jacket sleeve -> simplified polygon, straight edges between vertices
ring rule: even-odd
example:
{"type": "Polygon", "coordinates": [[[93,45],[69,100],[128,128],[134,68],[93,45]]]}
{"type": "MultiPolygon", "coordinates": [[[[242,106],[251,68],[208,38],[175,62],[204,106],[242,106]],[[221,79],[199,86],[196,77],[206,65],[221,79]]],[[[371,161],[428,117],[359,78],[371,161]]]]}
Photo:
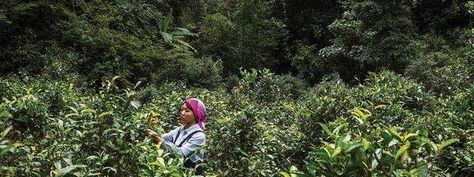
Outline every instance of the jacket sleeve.
{"type": "Polygon", "coordinates": [[[206,140],[205,135],[203,132],[199,132],[199,133],[194,134],[191,138],[180,147],[178,147],[171,142],[166,141],[162,143],[162,148],[166,150],[170,150],[184,157],[187,157],[191,155],[195,152],[200,148],[204,146],[206,140]]]}
{"type": "Polygon", "coordinates": [[[181,127],[178,127],[174,129],[167,133],[161,135],[161,139],[162,137],[164,141],[163,144],[166,142],[170,142],[172,143],[174,139],[175,138],[177,133],[181,127]]]}

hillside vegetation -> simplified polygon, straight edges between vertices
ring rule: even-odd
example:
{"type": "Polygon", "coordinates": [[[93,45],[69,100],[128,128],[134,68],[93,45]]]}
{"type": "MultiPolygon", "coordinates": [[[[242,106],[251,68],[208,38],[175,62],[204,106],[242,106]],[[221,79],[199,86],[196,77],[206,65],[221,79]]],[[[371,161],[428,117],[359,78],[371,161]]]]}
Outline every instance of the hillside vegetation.
{"type": "Polygon", "coordinates": [[[198,97],[206,104],[209,114],[206,130],[206,166],[208,176],[464,176],[474,176],[474,1],[416,0],[412,1],[366,0],[219,0],[212,1],[131,0],[4,0],[0,2],[0,145],[0,176],[193,176],[193,171],[182,167],[183,159],[153,143],[143,132],[148,128],[164,133],[179,125],[177,118],[184,98],[198,97]]]}

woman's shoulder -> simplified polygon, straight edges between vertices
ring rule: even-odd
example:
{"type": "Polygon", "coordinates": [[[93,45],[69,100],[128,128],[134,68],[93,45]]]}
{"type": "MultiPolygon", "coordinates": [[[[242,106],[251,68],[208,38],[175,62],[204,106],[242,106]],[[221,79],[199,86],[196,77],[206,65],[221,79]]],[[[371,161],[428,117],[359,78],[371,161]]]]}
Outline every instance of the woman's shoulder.
{"type": "Polygon", "coordinates": [[[171,134],[175,134],[179,132],[182,128],[182,126],[176,126],[178,127],[174,127],[171,131],[168,132],[171,134]]]}
{"type": "Polygon", "coordinates": [[[204,131],[198,126],[193,126],[191,132],[195,132],[194,133],[193,137],[200,138],[205,138],[206,135],[204,131]]]}

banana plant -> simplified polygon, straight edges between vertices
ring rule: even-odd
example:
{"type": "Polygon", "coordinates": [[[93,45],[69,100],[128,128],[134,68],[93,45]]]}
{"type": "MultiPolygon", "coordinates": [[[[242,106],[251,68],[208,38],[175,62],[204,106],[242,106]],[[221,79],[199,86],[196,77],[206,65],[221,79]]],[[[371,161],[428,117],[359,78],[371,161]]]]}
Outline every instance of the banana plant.
{"type": "Polygon", "coordinates": [[[170,12],[163,18],[158,21],[158,27],[160,35],[165,44],[170,45],[177,48],[181,48],[183,46],[187,48],[192,50],[193,52],[197,52],[195,48],[192,47],[189,43],[184,41],[185,37],[192,36],[197,36],[197,34],[190,32],[188,29],[184,28],[176,28],[172,27],[172,12],[170,9],[170,12]]]}

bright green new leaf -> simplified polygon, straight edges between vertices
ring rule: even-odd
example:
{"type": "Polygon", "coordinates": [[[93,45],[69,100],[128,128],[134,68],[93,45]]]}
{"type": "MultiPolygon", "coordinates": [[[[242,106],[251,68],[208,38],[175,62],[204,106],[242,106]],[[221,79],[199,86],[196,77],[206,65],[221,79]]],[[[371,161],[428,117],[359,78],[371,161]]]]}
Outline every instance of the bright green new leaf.
{"type": "Polygon", "coordinates": [[[112,115],[112,112],[108,111],[106,112],[102,112],[104,113],[99,114],[98,118],[100,118],[110,115],[112,115]]]}
{"type": "Polygon", "coordinates": [[[85,109],[81,111],[81,114],[90,113],[96,113],[96,110],[92,109],[87,108],[89,109],[85,109]]]}
{"type": "Polygon", "coordinates": [[[386,130],[388,130],[390,134],[398,140],[398,141],[403,142],[403,140],[401,136],[399,134],[397,129],[399,129],[399,127],[389,127],[391,128],[386,128],[386,130]]]}
{"type": "Polygon", "coordinates": [[[335,128],[332,132],[333,135],[337,135],[342,128],[349,125],[349,123],[344,123],[335,128]]]}
{"type": "Polygon", "coordinates": [[[288,173],[284,172],[280,172],[278,173],[284,177],[290,177],[290,175],[288,173]]]}
{"type": "Polygon", "coordinates": [[[73,170],[77,169],[78,168],[84,168],[88,166],[85,165],[73,165],[60,169],[58,174],[57,175],[57,176],[61,176],[65,175],[69,173],[73,170]]]}
{"type": "Polygon", "coordinates": [[[364,151],[368,149],[370,145],[370,142],[364,138],[362,138],[361,142],[363,146],[363,149],[364,151]]]}
{"type": "Polygon", "coordinates": [[[357,143],[354,143],[350,145],[349,146],[345,151],[347,153],[349,153],[353,150],[359,147],[363,146],[363,144],[359,142],[355,142],[357,143]]]}
{"type": "Polygon", "coordinates": [[[1,135],[1,138],[5,137],[12,128],[12,126],[10,126],[4,130],[1,135]]]}
{"type": "Polygon", "coordinates": [[[394,157],[395,161],[396,159],[397,161],[400,156],[401,155],[405,152],[410,148],[410,142],[408,142],[400,148],[397,152],[394,157]]]}
{"type": "Polygon", "coordinates": [[[162,167],[166,167],[166,165],[163,158],[162,157],[158,157],[157,160],[158,161],[160,166],[162,167]]]}
{"type": "Polygon", "coordinates": [[[459,141],[460,140],[456,138],[452,138],[454,139],[451,139],[444,141],[440,144],[437,145],[437,149],[436,153],[438,154],[446,147],[454,143],[459,141]]]}
{"type": "Polygon", "coordinates": [[[403,137],[403,141],[405,141],[409,139],[411,137],[419,136],[418,135],[418,133],[410,133],[404,136],[403,137]]]}
{"type": "Polygon", "coordinates": [[[341,147],[337,147],[333,153],[332,152],[331,158],[333,158],[339,154],[342,150],[341,147]]]}
{"type": "Polygon", "coordinates": [[[320,125],[323,129],[327,135],[333,136],[332,132],[331,132],[325,124],[321,123],[319,123],[320,125]]]}
{"type": "Polygon", "coordinates": [[[352,113],[354,115],[360,118],[365,122],[366,122],[368,117],[372,116],[371,112],[366,109],[362,108],[358,108],[360,107],[357,108],[356,107],[352,113]]]}
{"type": "Polygon", "coordinates": [[[4,111],[0,112],[0,117],[7,118],[12,118],[13,117],[12,114],[7,111],[4,111]]]}

